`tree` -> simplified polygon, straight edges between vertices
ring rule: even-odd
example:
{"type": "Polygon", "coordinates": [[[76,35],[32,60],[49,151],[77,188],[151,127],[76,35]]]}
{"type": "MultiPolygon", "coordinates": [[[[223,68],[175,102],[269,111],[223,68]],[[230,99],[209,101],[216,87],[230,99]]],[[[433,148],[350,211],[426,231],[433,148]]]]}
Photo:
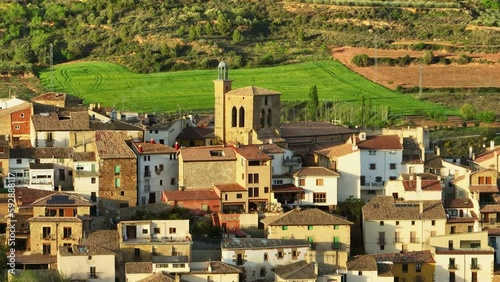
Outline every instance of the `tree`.
{"type": "Polygon", "coordinates": [[[427,65],[431,64],[433,62],[434,58],[433,52],[431,51],[425,51],[422,57],[422,62],[427,65]]]}
{"type": "Polygon", "coordinates": [[[466,103],[460,107],[459,112],[463,119],[465,120],[469,120],[474,118],[475,117],[476,109],[470,104],[466,103]]]}
{"type": "Polygon", "coordinates": [[[308,119],[312,121],[315,121],[317,118],[318,105],[319,105],[317,89],[316,85],[312,86],[309,93],[308,112],[308,119]]]}
{"type": "Polygon", "coordinates": [[[359,222],[361,221],[362,209],[363,204],[364,206],[364,202],[363,200],[359,198],[355,198],[351,196],[343,202],[339,203],[338,208],[337,210],[339,214],[346,217],[350,220],[355,222],[359,222]]]}
{"type": "Polygon", "coordinates": [[[243,38],[239,30],[237,29],[235,29],[232,36],[232,43],[235,44],[240,42],[244,39],[243,38]]]}

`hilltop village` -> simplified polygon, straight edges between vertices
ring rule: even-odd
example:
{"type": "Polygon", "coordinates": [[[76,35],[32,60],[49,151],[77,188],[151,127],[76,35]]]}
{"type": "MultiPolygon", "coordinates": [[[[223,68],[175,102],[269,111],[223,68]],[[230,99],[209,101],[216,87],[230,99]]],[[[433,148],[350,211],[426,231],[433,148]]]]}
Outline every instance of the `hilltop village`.
{"type": "Polygon", "coordinates": [[[81,99],[65,93],[45,93],[29,101],[12,98],[0,100],[0,184],[3,192],[0,205],[6,236],[9,280],[27,270],[54,271],[69,281],[136,282],[156,281],[223,282],[254,281],[367,281],[492,281],[500,236],[499,147],[492,142],[484,154],[470,157],[466,165],[442,158],[439,148],[429,148],[429,130],[424,127],[389,128],[369,131],[348,128],[324,122],[280,123],[280,92],[251,86],[233,90],[227,64],[220,62],[214,82],[214,115],[179,115],[166,118],[117,110],[96,104],[83,105],[81,99]]]}

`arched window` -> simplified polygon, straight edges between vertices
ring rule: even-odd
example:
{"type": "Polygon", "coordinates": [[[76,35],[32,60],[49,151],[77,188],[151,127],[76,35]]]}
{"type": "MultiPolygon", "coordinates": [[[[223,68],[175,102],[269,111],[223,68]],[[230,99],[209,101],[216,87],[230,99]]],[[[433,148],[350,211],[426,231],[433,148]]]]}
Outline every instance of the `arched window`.
{"type": "Polygon", "coordinates": [[[264,261],[268,261],[268,253],[264,253],[264,261]]]}
{"type": "Polygon", "coordinates": [[[237,125],[237,111],[236,107],[233,107],[232,110],[232,114],[231,125],[232,127],[236,127],[237,125]]]}
{"type": "Polygon", "coordinates": [[[260,126],[261,128],[265,127],[265,111],[266,110],[262,109],[260,115],[260,126]]]}
{"type": "Polygon", "coordinates": [[[268,109],[267,116],[267,125],[268,127],[272,127],[272,113],[271,109],[268,109]]]}
{"type": "Polygon", "coordinates": [[[245,111],[243,107],[240,107],[239,112],[239,127],[244,127],[245,125],[245,111]]]}
{"type": "Polygon", "coordinates": [[[268,105],[268,96],[265,96],[264,100],[264,104],[267,105],[268,105]]]}

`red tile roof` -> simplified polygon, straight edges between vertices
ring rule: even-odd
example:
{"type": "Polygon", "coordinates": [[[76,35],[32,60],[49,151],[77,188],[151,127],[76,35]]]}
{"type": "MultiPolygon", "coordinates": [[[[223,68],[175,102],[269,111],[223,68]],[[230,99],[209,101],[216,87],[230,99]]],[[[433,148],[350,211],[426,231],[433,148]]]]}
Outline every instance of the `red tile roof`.
{"type": "Polygon", "coordinates": [[[346,144],[342,144],[327,148],[315,151],[319,154],[329,158],[339,157],[350,154],[350,153],[354,152],[353,147],[353,145],[349,143],[344,143],[346,144]]]}
{"type": "Polygon", "coordinates": [[[445,201],[444,206],[446,208],[473,208],[473,204],[471,200],[469,199],[449,199],[445,201]]]}
{"type": "Polygon", "coordinates": [[[170,191],[163,191],[163,198],[162,196],[163,201],[179,201],[202,200],[215,200],[220,199],[213,189],[194,189],[192,190],[188,190],[180,191],[182,190],[170,191]]]}
{"type": "Polygon", "coordinates": [[[183,162],[210,161],[236,161],[236,155],[233,147],[223,146],[201,146],[199,147],[189,147],[180,149],[180,155],[182,158],[183,162]]]}
{"type": "Polygon", "coordinates": [[[135,148],[139,155],[156,154],[170,154],[177,153],[177,150],[169,146],[162,144],[158,143],[144,142],[132,142],[132,144],[135,148]],[[139,147],[142,147],[142,152],[139,151],[139,147]]]}
{"type": "MultiPolygon", "coordinates": [[[[442,191],[442,187],[440,181],[438,180],[422,180],[421,183],[421,189],[424,191],[442,191]]],[[[403,186],[406,192],[407,191],[416,191],[417,185],[417,181],[415,180],[403,180],[403,186]]]]}
{"type": "Polygon", "coordinates": [[[290,183],[290,184],[273,185],[272,187],[272,191],[275,193],[279,193],[294,192],[303,192],[304,190],[303,188],[295,186],[295,185],[290,183]]]}
{"type": "Polygon", "coordinates": [[[485,185],[471,185],[470,184],[469,189],[471,192],[488,193],[498,193],[499,191],[498,187],[495,185],[487,184],[483,184],[485,185]]]}
{"type": "Polygon", "coordinates": [[[32,122],[35,130],[40,131],[85,131],[90,130],[90,120],[88,112],[69,112],[69,118],[62,119],[55,113],[51,113],[47,115],[32,115],[32,122]]]}
{"type": "Polygon", "coordinates": [[[224,95],[247,96],[270,95],[281,95],[281,93],[273,90],[270,90],[258,87],[250,86],[246,86],[248,87],[245,87],[229,91],[224,95]]]}
{"type": "Polygon", "coordinates": [[[498,146],[494,148],[494,149],[484,153],[478,156],[474,159],[474,162],[477,163],[485,161],[490,159],[494,157],[495,153],[495,152],[500,155],[500,146],[498,146]]]}
{"type": "Polygon", "coordinates": [[[96,139],[95,142],[97,149],[99,158],[106,159],[127,158],[131,158],[136,159],[136,155],[124,141],[128,139],[125,133],[120,132],[108,131],[97,131],[95,134],[96,139]]]}
{"type": "Polygon", "coordinates": [[[229,184],[217,184],[213,187],[221,192],[229,192],[242,191],[246,191],[246,189],[242,186],[236,183],[233,183],[229,184]]]}
{"type": "Polygon", "coordinates": [[[500,212],[500,204],[491,204],[489,205],[484,205],[480,210],[481,213],[488,212],[486,213],[495,212],[500,212]]]}
{"type": "Polygon", "coordinates": [[[264,145],[259,145],[259,146],[262,150],[264,152],[267,154],[281,154],[285,153],[285,150],[277,145],[275,144],[262,144],[264,145]]]}
{"type": "Polygon", "coordinates": [[[253,145],[248,145],[246,146],[242,146],[238,148],[235,148],[236,152],[246,159],[249,160],[253,160],[266,161],[271,160],[271,157],[266,154],[261,150],[255,146],[253,145]]]}
{"type": "Polygon", "coordinates": [[[23,207],[25,205],[29,205],[35,201],[39,199],[53,194],[57,192],[53,191],[50,191],[38,189],[26,188],[21,188],[21,187],[15,189],[16,200],[17,199],[21,198],[23,207]]]}
{"type": "Polygon", "coordinates": [[[374,150],[378,149],[383,150],[391,150],[389,149],[398,150],[402,150],[403,148],[398,136],[396,135],[379,135],[375,136],[367,136],[366,140],[362,141],[358,141],[357,145],[359,149],[364,150],[368,150],[372,149],[374,150]]]}
{"type": "Polygon", "coordinates": [[[383,254],[373,254],[372,256],[378,261],[390,261],[394,263],[436,263],[430,251],[414,251],[412,252],[393,253],[383,254]]]}
{"type": "Polygon", "coordinates": [[[340,176],[340,174],[332,170],[322,167],[303,167],[293,173],[293,176],[336,176],[340,176]]]}

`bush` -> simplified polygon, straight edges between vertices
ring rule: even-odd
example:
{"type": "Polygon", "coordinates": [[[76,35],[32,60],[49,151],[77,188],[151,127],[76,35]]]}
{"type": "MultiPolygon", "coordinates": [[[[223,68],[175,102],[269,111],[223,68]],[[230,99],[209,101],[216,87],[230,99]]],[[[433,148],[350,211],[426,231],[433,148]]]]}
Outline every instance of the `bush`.
{"type": "Polygon", "coordinates": [[[493,123],[496,119],[496,115],[494,112],[488,111],[484,111],[486,112],[481,112],[477,115],[477,119],[480,121],[489,123],[493,123]]]}
{"type": "Polygon", "coordinates": [[[365,67],[372,66],[374,63],[372,58],[365,54],[361,54],[354,56],[352,60],[352,63],[359,67],[365,67]]]}
{"type": "Polygon", "coordinates": [[[434,59],[434,55],[432,51],[425,51],[425,52],[422,57],[422,63],[428,65],[433,63],[434,59]]]}
{"type": "Polygon", "coordinates": [[[468,56],[464,54],[460,54],[458,58],[456,60],[457,64],[463,65],[466,64],[470,63],[472,59],[468,56]]]}

